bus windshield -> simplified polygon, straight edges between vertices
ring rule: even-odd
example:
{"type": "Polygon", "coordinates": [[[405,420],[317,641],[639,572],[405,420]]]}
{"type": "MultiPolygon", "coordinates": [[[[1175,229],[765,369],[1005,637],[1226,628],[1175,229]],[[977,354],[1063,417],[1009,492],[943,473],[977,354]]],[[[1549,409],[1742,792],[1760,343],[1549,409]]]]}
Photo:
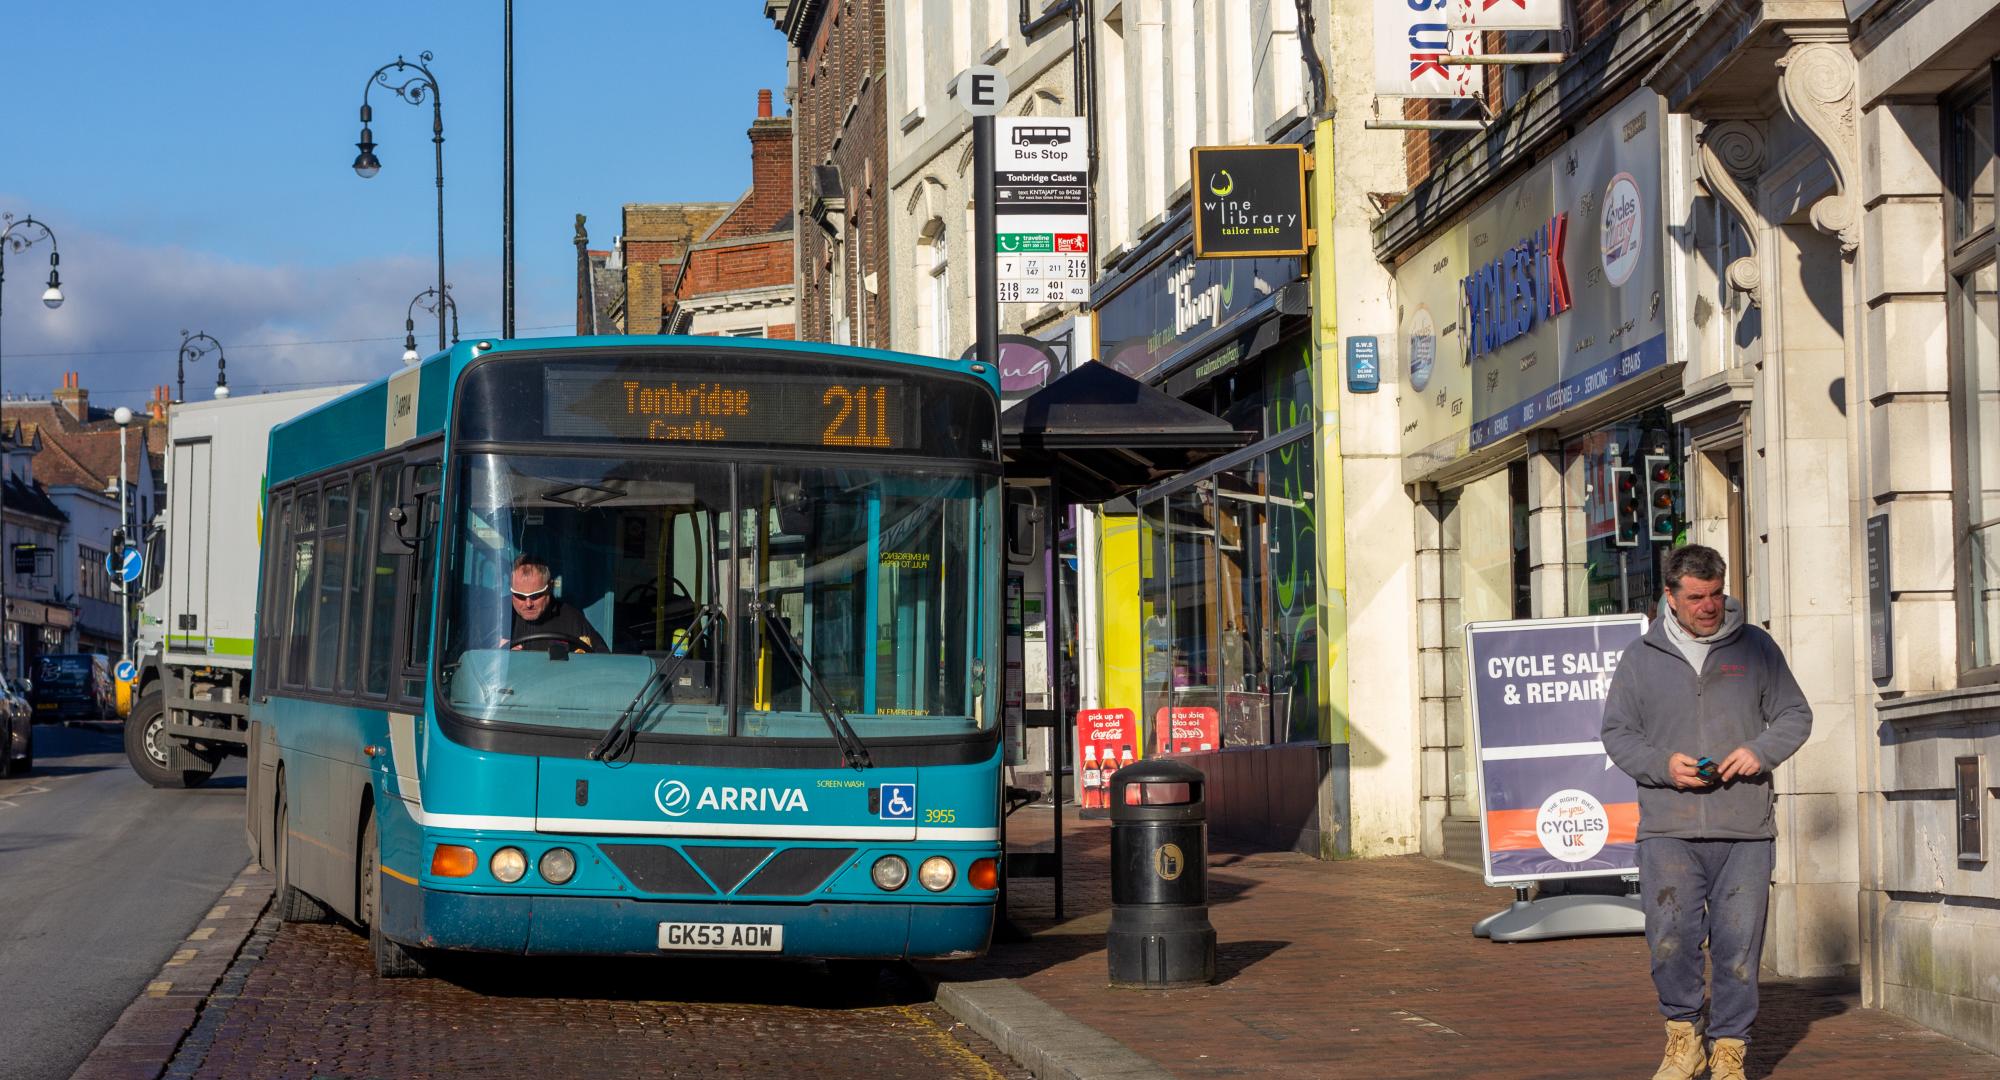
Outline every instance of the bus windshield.
{"type": "Polygon", "coordinates": [[[462,716],[494,723],[600,734],[631,707],[639,736],[831,740],[809,685],[814,679],[844,712],[860,739],[945,736],[982,731],[992,710],[986,701],[983,582],[994,572],[984,535],[995,515],[996,478],[967,469],[927,464],[822,465],[756,454],[743,463],[652,454],[637,458],[475,453],[458,463],[440,650],[440,697],[462,716]],[[550,598],[539,611],[515,599],[542,581],[512,573],[525,556],[530,564],[547,564],[550,598]],[[641,694],[659,673],[669,678],[663,693],[641,694]],[[774,633],[774,621],[799,648],[795,656],[774,633]]]}

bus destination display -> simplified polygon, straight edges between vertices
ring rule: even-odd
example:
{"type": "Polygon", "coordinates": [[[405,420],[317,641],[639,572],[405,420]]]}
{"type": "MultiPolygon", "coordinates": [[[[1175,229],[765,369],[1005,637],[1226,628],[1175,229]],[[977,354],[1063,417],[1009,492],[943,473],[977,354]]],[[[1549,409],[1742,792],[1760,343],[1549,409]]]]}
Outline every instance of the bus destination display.
{"type": "Polygon", "coordinates": [[[809,445],[824,448],[905,449],[906,417],[918,406],[915,389],[894,378],[828,378],[806,373],[783,376],[766,373],[692,373],[686,377],[614,371],[550,370],[545,379],[545,433],[557,437],[602,438],[685,444],[809,445]]]}

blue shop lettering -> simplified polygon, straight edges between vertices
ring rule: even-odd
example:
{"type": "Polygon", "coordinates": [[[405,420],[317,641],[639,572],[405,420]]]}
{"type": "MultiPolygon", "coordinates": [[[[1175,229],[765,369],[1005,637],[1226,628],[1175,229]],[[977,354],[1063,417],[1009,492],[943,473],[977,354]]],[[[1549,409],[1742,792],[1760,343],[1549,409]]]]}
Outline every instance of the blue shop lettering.
{"type": "Polygon", "coordinates": [[[1554,215],[1547,223],[1460,280],[1466,311],[1468,360],[1478,358],[1534,330],[1541,321],[1564,313],[1572,303],[1563,260],[1567,213],[1554,215]]]}

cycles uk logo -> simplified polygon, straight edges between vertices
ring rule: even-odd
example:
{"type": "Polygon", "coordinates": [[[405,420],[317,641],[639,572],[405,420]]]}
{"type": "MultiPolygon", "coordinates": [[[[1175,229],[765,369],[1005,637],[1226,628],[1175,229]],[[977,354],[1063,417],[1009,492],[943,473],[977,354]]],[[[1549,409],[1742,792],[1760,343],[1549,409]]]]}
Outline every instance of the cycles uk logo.
{"type": "Polygon", "coordinates": [[[691,791],[684,782],[677,780],[664,780],[656,786],[654,796],[656,804],[663,813],[670,817],[681,817],[687,813],[692,803],[691,791]]]}
{"type": "Polygon", "coordinates": [[[1612,286],[1622,286],[1630,279],[1638,267],[1643,251],[1643,212],[1638,184],[1630,173],[1620,173],[1612,179],[1605,192],[1602,205],[1600,248],[1606,278],[1612,286]]]}
{"type": "Polygon", "coordinates": [[[1234,191],[1234,179],[1226,169],[1219,171],[1211,177],[1209,188],[1210,192],[1217,197],[1226,197],[1234,191]]]}
{"type": "Polygon", "coordinates": [[[1610,825],[1608,814],[1601,802],[1589,793],[1576,789],[1564,789],[1551,794],[1536,813],[1536,834],[1542,846],[1551,856],[1568,863],[1581,863],[1597,857],[1607,842],[1610,825]]]}

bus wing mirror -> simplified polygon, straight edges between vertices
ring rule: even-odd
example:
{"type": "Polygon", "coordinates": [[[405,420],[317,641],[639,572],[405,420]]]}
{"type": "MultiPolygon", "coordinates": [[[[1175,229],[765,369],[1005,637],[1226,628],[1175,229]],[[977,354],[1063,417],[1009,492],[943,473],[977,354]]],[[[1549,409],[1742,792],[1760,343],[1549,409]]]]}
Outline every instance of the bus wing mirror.
{"type": "Polygon", "coordinates": [[[1041,532],[1042,514],[1032,491],[1024,488],[1010,488],[1005,491],[1004,516],[1007,562],[1017,565],[1026,565],[1035,562],[1042,547],[1041,532]]]}

